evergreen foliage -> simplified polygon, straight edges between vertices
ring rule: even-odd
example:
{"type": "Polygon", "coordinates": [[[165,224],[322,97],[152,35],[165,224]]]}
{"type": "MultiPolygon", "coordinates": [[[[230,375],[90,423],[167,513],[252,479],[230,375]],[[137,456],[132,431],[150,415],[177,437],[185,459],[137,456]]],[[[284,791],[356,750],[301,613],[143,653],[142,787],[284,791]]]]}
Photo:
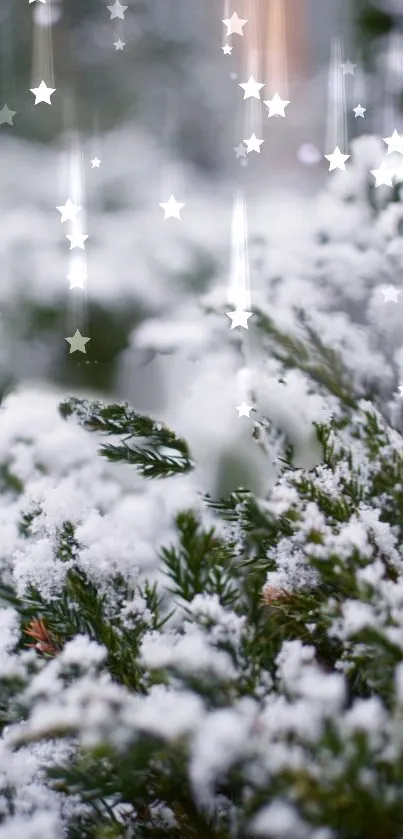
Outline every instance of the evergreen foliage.
{"type": "MultiPolygon", "coordinates": [[[[129,837],[227,839],[253,836],[322,839],[399,839],[402,835],[403,740],[401,734],[403,706],[402,463],[403,441],[371,403],[360,400],[354,407],[341,403],[340,413],[327,425],[316,425],[324,461],[312,471],[292,468],[286,457],[270,499],[262,501],[241,489],[222,501],[204,498],[205,515],[215,520],[210,527],[199,510],[184,509],[175,516],[175,538],[159,552],[165,580],[142,582],[111,570],[104,588],[96,584],[79,559],[82,548],[73,522],[65,520],[52,545],[54,563],[66,569],[58,591],[49,595],[41,585],[29,584],[21,594],[4,574],[0,610],[2,765],[0,836],[19,836],[18,777],[10,762],[39,748],[46,771],[36,782],[57,800],[57,821],[46,823],[47,799],[30,798],[23,815],[31,817],[29,836],[67,835],[68,839],[129,837]],[[47,747],[54,757],[44,759],[47,747]]],[[[110,435],[114,442],[101,445],[101,454],[113,462],[124,461],[154,480],[193,470],[187,444],[166,427],[123,406],[71,399],[60,405],[62,416],[97,434],[110,435]]],[[[21,539],[35,541],[41,511],[37,507],[21,517],[21,539]]]]}

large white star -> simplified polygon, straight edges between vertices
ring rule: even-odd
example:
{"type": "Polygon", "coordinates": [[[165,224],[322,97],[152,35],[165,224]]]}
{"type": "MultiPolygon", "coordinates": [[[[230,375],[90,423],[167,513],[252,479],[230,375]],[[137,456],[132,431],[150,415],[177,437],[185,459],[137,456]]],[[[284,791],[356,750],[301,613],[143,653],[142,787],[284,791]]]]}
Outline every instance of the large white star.
{"type": "Polygon", "coordinates": [[[241,309],[237,309],[233,312],[227,312],[226,315],[232,320],[231,326],[231,330],[239,326],[243,327],[248,330],[248,325],[247,321],[252,315],[252,313],[245,311],[241,309]]]}
{"type": "Polygon", "coordinates": [[[256,81],[251,74],[248,81],[244,83],[240,83],[239,85],[244,91],[244,100],[248,98],[253,97],[260,100],[260,91],[265,85],[256,81]]]}
{"type": "Polygon", "coordinates": [[[247,149],[246,149],[248,154],[253,151],[260,153],[260,146],[265,140],[259,140],[253,132],[249,139],[245,139],[244,142],[246,145],[247,149]]]}
{"type": "Polygon", "coordinates": [[[354,64],[349,60],[347,62],[341,65],[343,71],[343,75],[349,74],[354,75],[354,72],[357,66],[358,65],[354,64]]]}
{"type": "Polygon", "coordinates": [[[236,154],[236,158],[240,158],[238,157],[245,158],[247,154],[247,152],[245,146],[241,143],[236,147],[234,147],[234,150],[236,154]]]}
{"type": "Polygon", "coordinates": [[[398,153],[403,154],[403,136],[399,135],[397,131],[394,129],[392,136],[387,138],[383,138],[385,143],[388,145],[388,149],[387,153],[388,155],[394,152],[398,153]]]}
{"type": "Polygon", "coordinates": [[[162,202],[158,205],[164,210],[164,220],[171,218],[176,218],[181,220],[180,211],[185,207],[185,203],[177,202],[172,194],[167,202],[162,202]]]}
{"type": "Polygon", "coordinates": [[[63,223],[67,221],[75,221],[78,213],[82,208],[74,204],[70,198],[68,198],[65,204],[55,208],[61,213],[61,222],[63,223]]]}
{"type": "Polygon", "coordinates": [[[87,279],[87,274],[85,269],[83,266],[76,264],[72,269],[70,273],[66,276],[70,283],[70,290],[76,288],[84,289],[87,279]]]}
{"type": "Polygon", "coordinates": [[[371,174],[375,176],[375,187],[380,187],[378,186],[384,185],[389,187],[393,187],[392,180],[394,176],[394,170],[384,166],[382,166],[376,170],[371,170],[371,174]]]}
{"type": "Polygon", "coordinates": [[[115,0],[115,3],[111,6],[107,7],[111,14],[110,20],[117,18],[124,19],[124,13],[128,7],[121,4],[119,0],[115,0]]]}
{"type": "Polygon", "coordinates": [[[87,337],[83,337],[77,328],[75,335],[64,339],[70,344],[70,348],[69,352],[70,354],[76,351],[82,352],[86,354],[85,344],[91,339],[87,337]]]}
{"type": "Polygon", "coordinates": [[[345,170],[345,161],[351,156],[342,154],[338,146],[337,146],[332,154],[326,155],[325,154],[325,158],[329,161],[329,171],[333,171],[335,169],[339,169],[343,171],[345,170]]]}
{"type": "Polygon", "coordinates": [[[37,105],[39,103],[43,102],[51,105],[50,97],[54,93],[56,89],[52,89],[46,85],[46,83],[42,80],[39,87],[29,90],[34,94],[36,98],[34,104],[37,105]]]}
{"type": "Polygon", "coordinates": [[[227,27],[227,36],[234,34],[238,34],[243,36],[243,27],[248,21],[239,18],[236,12],[234,12],[230,19],[221,20],[227,27]]]}
{"type": "Polygon", "coordinates": [[[282,100],[277,91],[271,100],[265,100],[264,103],[269,109],[268,118],[272,117],[276,115],[280,116],[285,117],[285,108],[290,102],[290,100],[282,100]]]}
{"type": "Polygon", "coordinates": [[[0,111],[0,125],[7,123],[7,124],[12,125],[13,125],[13,119],[17,112],[12,111],[8,107],[6,103],[0,111]]]}
{"type": "Polygon", "coordinates": [[[381,289],[381,292],[384,296],[384,302],[392,302],[397,303],[399,294],[400,294],[400,290],[393,286],[392,284],[381,289]]]}
{"type": "Polygon", "coordinates": [[[245,402],[243,402],[238,406],[236,406],[236,410],[238,411],[238,416],[240,417],[244,416],[249,417],[250,415],[250,411],[253,410],[253,406],[249,405],[245,402]]]}
{"type": "Polygon", "coordinates": [[[85,250],[84,242],[88,239],[88,235],[82,234],[76,232],[72,234],[66,234],[66,238],[70,241],[70,250],[78,248],[85,250]]]}

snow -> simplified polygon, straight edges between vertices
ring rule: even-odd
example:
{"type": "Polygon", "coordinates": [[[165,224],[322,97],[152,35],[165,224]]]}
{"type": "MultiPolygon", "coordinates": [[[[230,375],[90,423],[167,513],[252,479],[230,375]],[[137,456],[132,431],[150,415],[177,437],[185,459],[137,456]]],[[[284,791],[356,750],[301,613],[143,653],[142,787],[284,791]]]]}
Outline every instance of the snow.
{"type": "Polygon", "coordinates": [[[303,839],[307,836],[307,829],[298,814],[295,808],[285,801],[278,799],[273,801],[268,805],[264,807],[254,819],[251,826],[254,835],[268,837],[275,837],[279,839],[303,839]]]}
{"type": "Polygon", "coordinates": [[[140,730],[163,738],[167,740],[175,739],[194,729],[200,722],[204,714],[203,704],[200,698],[190,692],[184,691],[171,691],[161,685],[156,685],[151,688],[147,697],[139,697],[134,700],[127,721],[130,726],[134,725],[140,730]]]}
{"type": "Polygon", "coordinates": [[[256,708],[253,702],[238,705],[232,709],[222,709],[211,712],[201,723],[198,727],[193,746],[192,760],[190,766],[190,776],[196,797],[201,801],[208,800],[212,787],[225,771],[238,760],[247,756],[249,739],[252,723],[256,716],[256,708]]]}
{"type": "Polygon", "coordinates": [[[146,667],[152,669],[160,669],[168,667],[174,667],[186,673],[202,673],[206,675],[210,672],[222,680],[232,680],[236,678],[236,672],[228,653],[216,649],[207,635],[195,625],[188,625],[186,635],[164,633],[163,637],[158,633],[151,632],[145,635],[141,647],[141,660],[146,667]]]}
{"type": "Polygon", "coordinates": [[[23,836],[27,839],[53,839],[56,835],[62,837],[66,835],[65,831],[57,814],[41,812],[40,813],[25,817],[21,815],[12,817],[12,819],[7,819],[0,827],[0,839],[19,839],[23,836]]]}
{"type": "Polygon", "coordinates": [[[375,696],[368,699],[362,700],[356,699],[351,709],[348,710],[344,716],[341,727],[342,729],[342,736],[348,737],[352,732],[361,731],[365,732],[374,748],[379,747],[387,733],[388,721],[386,710],[383,707],[379,697],[375,696]]]}
{"type": "Polygon", "coordinates": [[[62,666],[77,666],[86,670],[92,668],[97,668],[100,664],[104,663],[107,655],[107,650],[99,645],[95,641],[90,641],[88,637],[84,635],[77,635],[74,639],[66,643],[59,657],[59,660],[62,666]]]}
{"type": "Polygon", "coordinates": [[[189,605],[189,612],[197,619],[206,619],[210,639],[215,644],[231,643],[234,648],[240,648],[241,640],[246,630],[246,617],[237,615],[221,606],[218,595],[212,595],[200,594],[195,596],[189,605]]]}
{"type": "MultiPolygon", "coordinates": [[[[392,521],[399,522],[398,487],[403,447],[398,405],[394,430],[387,423],[398,371],[403,369],[400,344],[401,306],[382,303],[379,285],[398,280],[403,254],[398,235],[403,214],[400,205],[382,206],[384,199],[376,194],[377,218],[367,201],[368,169],[378,166],[383,142],[369,136],[353,143],[354,164],[344,177],[330,178],[313,214],[309,201],[296,201],[287,224],[283,204],[276,215],[266,202],[257,200],[259,218],[251,225],[251,252],[261,267],[253,276],[253,302],[295,341],[307,342],[295,309],[303,301],[310,324],[327,346],[338,351],[359,405],[347,427],[334,428],[326,464],[313,425],[346,416],[342,402],[301,369],[290,369],[277,358],[279,347],[269,336],[235,333],[226,321],[229,201],[217,188],[214,224],[202,224],[211,209],[211,190],[193,179],[195,209],[172,235],[162,223],[155,249],[155,195],[134,213],[133,238],[127,240],[121,214],[94,213],[90,297],[117,312],[128,300],[143,314],[118,362],[117,385],[139,409],[147,398],[156,400],[152,414],[187,440],[197,468],[184,478],[145,482],[131,469],[110,464],[96,454],[102,437],[87,432],[74,418],[64,421],[56,409],[63,393],[24,387],[6,396],[0,412],[0,460],[7,468],[0,518],[2,575],[13,582],[21,598],[33,584],[46,601],[59,598],[70,567],[84,571],[104,598],[104,615],[131,633],[146,625],[140,648],[141,689],[135,692],[110,679],[105,648],[83,634],[64,642],[61,654],[50,660],[15,649],[20,639],[20,621],[13,608],[0,611],[0,679],[6,690],[15,675],[24,685],[27,721],[9,726],[0,739],[0,839],[64,836],[66,821],[80,803],[70,796],[62,800],[44,779],[44,768],[64,757],[54,734],[68,732],[86,749],[109,745],[123,751],[151,735],[180,750],[196,803],[213,811],[229,805],[217,795],[220,782],[235,766],[249,782],[274,791],[281,772],[304,773],[330,795],[356,754],[355,732],[365,734],[370,771],[361,777],[370,795],[379,792],[378,753],[401,760],[398,732],[403,696],[402,666],[394,668],[396,708],[377,696],[348,703],[347,678],[363,658],[369,690],[374,690],[374,646],[355,637],[369,628],[403,651],[402,570],[398,525],[390,525],[383,514],[387,505],[392,521]],[[242,485],[253,489],[269,522],[290,528],[269,542],[266,586],[320,596],[324,576],[334,569],[343,592],[344,574],[352,567],[348,596],[320,598],[326,638],[342,642],[342,652],[332,673],[323,668],[313,642],[321,614],[309,614],[310,645],[297,639],[284,641],[274,663],[268,658],[257,675],[243,650],[253,637],[245,615],[223,606],[217,594],[199,593],[190,602],[172,601],[161,565],[161,547],[179,543],[173,516],[191,506],[208,527],[215,517],[202,506],[202,493],[221,496],[242,485]],[[152,614],[140,590],[146,579],[157,583],[167,609],[176,606],[173,619],[156,631],[152,614]],[[56,554],[64,522],[73,524],[78,548],[68,561],[56,554]],[[186,279],[208,253],[214,255],[208,281],[196,291],[186,279]],[[381,429],[379,453],[374,460],[367,437],[368,411],[381,429]],[[257,408],[251,422],[238,418],[235,406],[246,394],[257,408]],[[121,603],[110,583],[121,574],[132,594],[121,603]],[[294,447],[293,469],[278,463],[285,439],[294,447]],[[340,738],[339,755],[323,737],[330,723],[340,738]],[[120,255],[118,271],[103,243],[110,237],[120,255]],[[253,438],[254,423],[271,423],[260,444],[253,438]],[[378,407],[359,398],[372,390],[380,394],[378,407]],[[9,812],[6,792],[12,787],[15,815],[9,812]],[[252,241],[258,228],[266,235],[258,248],[252,241]],[[49,747],[47,754],[33,741],[42,736],[49,747]],[[249,679],[255,698],[242,696],[249,679]],[[326,233],[329,241],[319,244],[318,233],[326,233]],[[137,358],[153,358],[141,369],[137,358]],[[290,243],[290,224],[295,225],[295,239],[290,243]],[[34,519],[21,530],[24,515],[34,519]],[[136,278],[133,282],[133,254],[136,258],[136,278]]],[[[2,280],[11,306],[20,304],[19,272],[31,271],[30,303],[58,301],[60,273],[65,273],[52,228],[43,224],[53,186],[48,177],[44,184],[43,206],[28,235],[17,228],[31,219],[16,207],[4,222],[3,253],[16,249],[15,284],[2,280]],[[31,253],[32,235],[39,249],[31,253]]],[[[295,804],[295,784],[260,807],[250,827],[258,835],[282,839],[334,839],[330,830],[304,822],[295,804]]],[[[176,814],[163,802],[154,805],[153,820],[173,823],[176,814]]],[[[236,535],[235,555],[243,560],[240,527],[218,523],[219,532],[236,535]]],[[[128,141],[113,134],[106,141],[118,161],[128,141]]],[[[121,198],[129,197],[141,167],[138,156],[121,198]]],[[[105,167],[94,201],[115,184],[105,167]]],[[[131,152],[144,154],[144,168],[152,154],[138,137],[131,152]]],[[[309,364],[324,365],[316,349],[309,364]]]]}

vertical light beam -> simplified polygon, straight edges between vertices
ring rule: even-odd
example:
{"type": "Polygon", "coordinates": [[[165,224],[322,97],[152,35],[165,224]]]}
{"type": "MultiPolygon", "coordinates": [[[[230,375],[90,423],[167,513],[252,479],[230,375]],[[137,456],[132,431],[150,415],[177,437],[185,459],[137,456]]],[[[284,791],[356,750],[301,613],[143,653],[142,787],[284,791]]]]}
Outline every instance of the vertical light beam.
{"type": "Polygon", "coordinates": [[[328,102],[326,132],[326,148],[331,150],[338,146],[342,152],[346,150],[347,146],[347,135],[346,102],[344,77],[341,66],[343,60],[341,40],[335,38],[332,42],[330,63],[329,70],[328,95],[328,102]]]}

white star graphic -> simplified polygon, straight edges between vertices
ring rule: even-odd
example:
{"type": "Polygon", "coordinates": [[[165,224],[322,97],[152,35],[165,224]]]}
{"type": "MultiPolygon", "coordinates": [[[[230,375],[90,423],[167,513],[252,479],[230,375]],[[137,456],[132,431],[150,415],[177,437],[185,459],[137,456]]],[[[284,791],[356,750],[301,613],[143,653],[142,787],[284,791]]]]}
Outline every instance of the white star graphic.
{"type": "Polygon", "coordinates": [[[128,7],[121,4],[119,0],[115,0],[115,3],[111,6],[106,6],[110,12],[110,20],[117,18],[124,19],[124,14],[128,7]]]}
{"type": "Polygon", "coordinates": [[[251,74],[248,81],[244,83],[240,83],[239,85],[244,91],[244,100],[248,98],[253,97],[260,100],[260,91],[265,85],[256,81],[251,74]]]}
{"type": "Polygon", "coordinates": [[[228,44],[226,44],[220,48],[222,49],[224,55],[231,55],[233,48],[233,47],[228,44]]]}
{"type": "Polygon", "coordinates": [[[6,103],[0,111],[0,125],[5,124],[13,125],[13,119],[17,112],[12,111],[8,107],[6,103]]]}
{"type": "Polygon", "coordinates": [[[116,51],[123,51],[124,46],[126,45],[124,41],[123,43],[120,38],[119,38],[117,42],[114,42],[115,50],[116,51]]]}
{"type": "Polygon", "coordinates": [[[265,100],[264,103],[269,110],[268,116],[269,118],[275,116],[275,115],[285,117],[285,109],[290,102],[290,100],[282,100],[277,91],[271,100],[265,100]]]}
{"type": "Polygon", "coordinates": [[[231,330],[239,326],[243,327],[248,330],[248,325],[247,321],[252,315],[252,313],[245,311],[241,309],[237,309],[233,312],[227,312],[226,315],[232,320],[231,326],[231,330]]]}
{"type": "Polygon", "coordinates": [[[247,404],[247,403],[243,402],[238,406],[236,406],[236,410],[238,411],[239,418],[240,417],[244,416],[249,417],[251,409],[252,410],[253,410],[253,406],[247,404]]]}
{"type": "Polygon", "coordinates": [[[392,302],[397,303],[399,294],[400,294],[400,290],[393,286],[394,285],[390,285],[380,289],[382,294],[384,295],[384,302],[392,302]]]}
{"type": "Polygon", "coordinates": [[[265,140],[259,140],[253,132],[250,138],[243,141],[246,145],[247,149],[246,148],[248,154],[253,151],[260,153],[260,147],[265,140]]]}
{"type": "Polygon", "coordinates": [[[101,160],[95,157],[92,161],[91,159],[92,168],[99,168],[101,163],[101,160]]]}
{"type": "Polygon", "coordinates": [[[79,265],[75,265],[71,272],[67,277],[70,283],[70,290],[76,288],[84,289],[87,279],[87,275],[85,269],[79,265]]]}
{"type": "Polygon", "coordinates": [[[371,174],[375,176],[375,187],[378,187],[384,185],[389,187],[393,187],[392,180],[394,176],[394,171],[382,165],[379,169],[375,170],[371,170],[371,174]]]}
{"type": "Polygon", "coordinates": [[[87,337],[83,337],[78,329],[77,329],[74,335],[64,339],[70,344],[69,354],[74,353],[72,352],[78,351],[82,352],[86,354],[85,344],[91,339],[87,337]]]}
{"type": "Polygon", "coordinates": [[[385,143],[388,145],[388,149],[387,154],[388,155],[394,152],[398,153],[403,154],[403,136],[399,135],[397,131],[394,129],[392,136],[387,138],[383,138],[385,143]]]}
{"type": "Polygon", "coordinates": [[[234,34],[238,34],[243,36],[243,27],[248,21],[239,18],[236,12],[234,12],[230,19],[221,20],[227,27],[227,36],[234,34]]]}
{"type": "Polygon", "coordinates": [[[172,194],[167,202],[162,202],[158,205],[164,210],[164,220],[171,218],[176,218],[181,220],[180,211],[185,207],[185,203],[177,202],[172,194]]]}
{"type": "Polygon", "coordinates": [[[399,394],[401,396],[403,396],[403,386],[398,386],[399,394]]]}
{"type": "Polygon", "coordinates": [[[67,221],[75,221],[78,213],[82,208],[74,204],[70,198],[69,198],[64,205],[58,206],[56,208],[61,214],[61,222],[63,223],[67,221]]]}
{"type": "Polygon", "coordinates": [[[342,154],[338,146],[337,146],[332,154],[326,155],[325,154],[325,158],[329,161],[329,172],[335,169],[345,170],[345,161],[351,156],[342,154]]]}
{"type": "Polygon", "coordinates": [[[34,94],[36,98],[34,104],[37,105],[39,103],[43,102],[51,105],[50,96],[57,90],[47,87],[46,83],[42,80],[39,87],[29,90],[34,94]]]}
{"type": "Polygon", "coordinates": [[[234,150],[236,154],[236,158],[240,158],[238,157],[245,158],[247,154],[247,152],[245,146],[241,142],[238,146],[234,147],[234,150]]]}
{"type": "Polygon", "coordinates": [[[354,64],[349,60],[347,62],[341,65],[343,71],[343,75],[349,74],[354,75],[354,72],[357,66],[358,65],[354,64]]]}
{"type": "Polygon", "coordinates": [[[360,117],[364,118],[364,114],[367,109],[363,107],[360,104],[353,109],[353,111],[355,114],[355,118],[360,117]]]}
{"type": "Polygon", "coordinates": [[[84,242],[88,239],[88,235],[82,234],[76,232],[72,234],[66,234],[66,238],[70,241],[70,250],[78,248],[85,250],[84,242]]]}

